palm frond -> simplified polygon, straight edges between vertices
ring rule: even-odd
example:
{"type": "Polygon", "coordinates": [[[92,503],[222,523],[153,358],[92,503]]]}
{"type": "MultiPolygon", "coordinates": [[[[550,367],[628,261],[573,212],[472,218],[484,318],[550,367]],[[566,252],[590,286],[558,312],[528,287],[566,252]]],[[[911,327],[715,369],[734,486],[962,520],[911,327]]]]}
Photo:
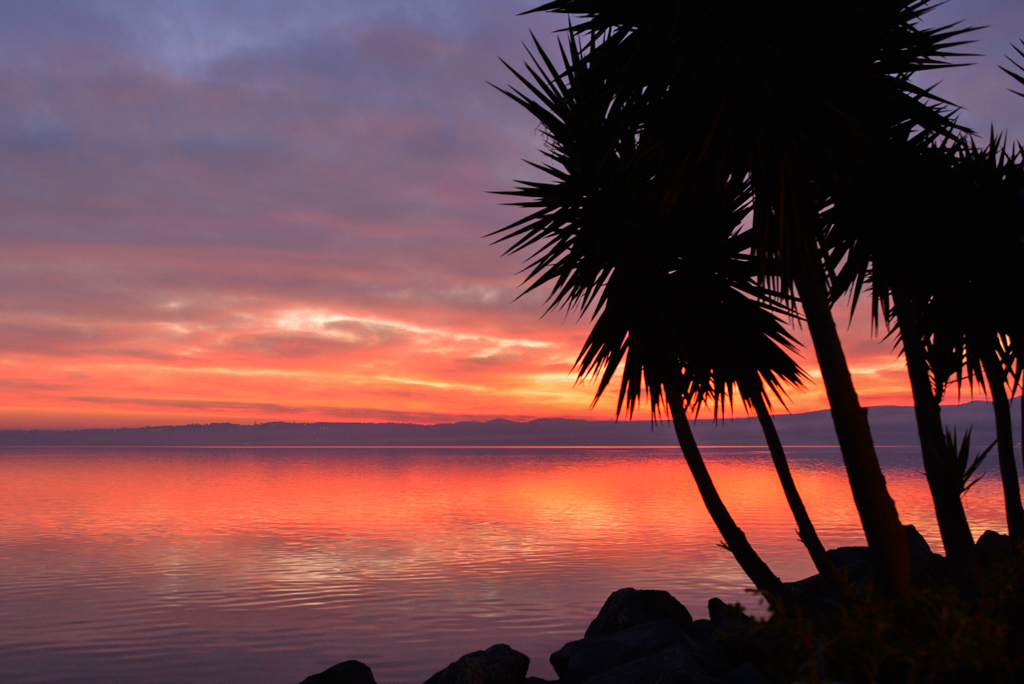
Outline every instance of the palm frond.
{"type": "Polygon", "coordinates": [[[573,33],[559,48],[560,65],[534,39],[529,61],[522,71],[512,70],[519,85],[500,90],[536,116],[541,123],[549,163],[533,165],[548,176],[548,180],[524,182],[505,194],[531,213],[492,234],[511,253],[526,252],[525,291],[548,289],[548,310],[560,308],[592,313],[592,329],[575,363],[579,381],[596,380],[595,402],[621,371],[617,411],[631,414],[642,397],[657,414],[668,384],[683,388],[688,406],[714,405],[716,415],[740,380],[754,378],[766,398],[784,402],[786,388],[800,385],[805,375],[789,355],[796,343],[777,318],[795,315],[791,306],[773,300],[758,281],[751,232],[742,228],[752,198],[749,180],[738,175],[728,179],[698,203],[667,191],[658,162],[643,145],[644,125],[634,102],[626,103],[607,78],[596,76],[588,57],[596,42],[573,33]]]}
{"type": "MultiPolygon", "coordinates": [[[[1015,70],[1011,70],[1002,66],[999,67],[1003,71],[1018,83],[1024,86],[1024,51],[1021,47],[1024,46],[1024,40],[1021,40],[1021,46],[1014,45],[1011,46],[1022,61],[1020,64],[1011,57],[1007,56],[1008,61],[1012,64],[1015,70]]],[[[1010,89],[1011,91],[1019,96],[1024,97],[1024,92],[1016,90],[1010,89]]]]}

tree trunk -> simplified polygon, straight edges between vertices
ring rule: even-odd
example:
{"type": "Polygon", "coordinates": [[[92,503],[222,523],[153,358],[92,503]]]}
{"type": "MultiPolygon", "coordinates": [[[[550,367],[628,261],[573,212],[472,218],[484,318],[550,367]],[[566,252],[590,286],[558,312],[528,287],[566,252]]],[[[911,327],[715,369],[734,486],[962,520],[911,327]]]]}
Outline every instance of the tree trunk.
{"type": "Polygon", "coordinates": [[[1002,367],[993,350],[986,347],[982,350],[981,357],[983,367],[991,393],[996,422],[999,462],[1004,494],[1009,535],[1012,541],[1021,541],[1024,537],[1024,511],[1022,507],[1020,489],[1015,460],[1009,402],[1005,390],[1005,376],[1002,371],[1002,367]]]}
{"type": "Polygon", "coordinates": [[[799,262],[794,270],[794,282],[798,290],[830,405],[832,416],[853,496],[866,536],[880,592],[891,597],[905,597],[911,593],[911,562],[907,538],[877,459],[865,409],[860,406],[827,299],[827,288],[824,273],[813,242],[808,237],[808,243],[795,255],[799,262]]]}
{"type": "Polygon", "coordinates": [[[785,596],[788,592],[781,581],[762,560],[750,545],[741,529],[735,523],[721,499],[706,468],[698,446],[695,440],[678,391],[666,386],[667,399],[676,434],[683,454],[707,509],[723,538],[727,547],[756,588],[764,593],[769,602],[774,602],[777,598],[785,596]]]}
{"type": "Polygon", "coordinates": [[[838,574],[835,566],[827,555],[824,547],[808,515],[791,474],[783,446],[777,432],[772,418],[761,394],[756,387],[750,387],[748,397],[756,413],[765,436],[768,447],[786,498],[797,525],[799,537],[807,549],[818,572],[824,577],[837,578],[838,574]]]}
{"type": "Polygon", "coordinates": [[[961,499],[963,488],[959,475],[943,468],[941,452],[944,448],[945,438],[939,402],[933,390],[926,360],[923,339],[917,324],[917,310],[901,278],[894,279],[892,291],[913,398],[915,414],[926,477],[929,485],[940,533],[953,576],[962,591],[972,592],[974,574],[977,567],[977,552],[961,499]]]}

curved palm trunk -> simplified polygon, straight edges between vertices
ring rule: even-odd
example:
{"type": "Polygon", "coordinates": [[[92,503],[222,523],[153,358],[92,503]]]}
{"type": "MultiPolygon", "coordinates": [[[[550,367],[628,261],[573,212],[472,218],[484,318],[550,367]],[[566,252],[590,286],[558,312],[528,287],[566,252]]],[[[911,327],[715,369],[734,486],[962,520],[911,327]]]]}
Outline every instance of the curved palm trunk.
{"type": "Polygon", "coordinates": [[[859,513],[867,540],[880,591],[886,595],[896,597],[908,596],[912,590],[910,582],[911,564],[908,542],[894,503],[887,490],[885,479],[877,459],[866,411],[860,406],[827,299],[825,277],[811,244],[806,244],[797,254],[798,262],[793,273],[825,386],[835,427],[855,504],[859,513]]]}
{"type": "Polygon", "coordinates": [[[769,568],[750,545],[741,529],[735,523],[720,497],[707,470],[698,446],[695,440],[679,394],[671,388],[666,388],[667,400],[676,434],[682,451],[707,509],[723,538],[728,549],[758,590],[763,591],[770,602],[775,597],[782,597],[788,593],[782,582],[769,568]]]}
{"type": "Polygon", "coordinates": [[[972,578],[978,563],[977,552],[961,499],[963,487],[958,475],[952,475],[939,461],[945,442],[939,402],[932,388],[924,348],[923,340],[917,325],[916,312],[901,280],[896,281],[892,290],[913,397],[915,413],[925,472],[931,493],[942,540],[953,575],[962,590],[970,592],[973,584],[972,578]]]}
{"type": "Polygon", "coordinates": [[[986,348],[981,357],[983,367],[991,392],[996,421],[998,451],[1000,470],[1004,494],[1009,534],[1012,540],[1017,541],[1024,539],[1024,511],[1022,507],[1020,489],[1015,460],[1009,402],[1005,391],[1003,370],[993,350],[986,348]]]}
{"type": "Polygon", "coordinates": [[[756,388],[750,388],[748,399],[752,404],[764,433],[769,450],[785,495],[796,522],[800,539],[807,549],[818,572],[824,577],[837,578],[838,574],[835,566],[829,558],[823,545],[815,530],[797,489],[788,465],[784,449],[775,427],[773,420],[761,394],[756,388]]]}

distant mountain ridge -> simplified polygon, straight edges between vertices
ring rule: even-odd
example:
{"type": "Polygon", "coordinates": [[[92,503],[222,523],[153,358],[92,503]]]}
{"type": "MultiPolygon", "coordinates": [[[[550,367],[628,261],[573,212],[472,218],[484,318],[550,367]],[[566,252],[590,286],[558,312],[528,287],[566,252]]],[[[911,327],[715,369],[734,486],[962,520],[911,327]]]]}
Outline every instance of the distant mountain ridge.
{"type": "MultiPolygon", "coordinates": [[[[547,418],[521,422],[499,419],[483,422],[464,422],[430,425],[403,423],[296,423],[274,422],[251,425],[222,423],[132,428],[68,430],[0,430],[0,446],[282,446],[363,446],[367,447],[406,446],[484,446],[676,446],[677,442],[671,424],[664,420],[653,427],[649,420],[597,421],[578,419],[547,418]]],[[[804,413],[777,415],[775,421],[783,443],[789,446],[825,446],[838,444],[828,410],[804,413]]],[[[764,446],[763,436],[756,418],[741,418],[719,420],[702,419],[692,422],[695,435],[701,446],[764,446]]],[[[902,406],[870,407],[869,419],[878,446],[914,446],[918,444],[913,408],[902,406]]],[[[978,401],[942,408],[946,424],[956,426],[960,435],[973,424],[972,444],[986,445],[996,438],[990,402],[978,401]]],[[[1014,441],[1020,440],[1020,413],[1014,401],[1014,441]]]]}

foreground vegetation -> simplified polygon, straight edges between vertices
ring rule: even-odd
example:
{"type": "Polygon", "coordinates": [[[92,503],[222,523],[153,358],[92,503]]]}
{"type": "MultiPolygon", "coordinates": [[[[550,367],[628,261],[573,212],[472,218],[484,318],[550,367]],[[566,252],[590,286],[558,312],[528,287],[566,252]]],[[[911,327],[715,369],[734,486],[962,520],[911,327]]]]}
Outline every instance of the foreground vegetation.
{"type": "MultiPolygon", "coordinates": [[[[984,559],[973,597],[967,599],[952,585],[942,558],[915,573],[912,595],[902,600],[883,600],[868,591],[839,599],[822,611],[820,601],[778,601],[770,618],[754,622],[739,639],[734,640],[735,647],[773,681],[922,682],[1019,682],[1024,668],[1024,549],[1020,544],[1013,550],[1005,537],[992,547],[979,543],[984,559]]],[[[988,533],[985,541],[998,541],[993,533],[988,533]]]]}

